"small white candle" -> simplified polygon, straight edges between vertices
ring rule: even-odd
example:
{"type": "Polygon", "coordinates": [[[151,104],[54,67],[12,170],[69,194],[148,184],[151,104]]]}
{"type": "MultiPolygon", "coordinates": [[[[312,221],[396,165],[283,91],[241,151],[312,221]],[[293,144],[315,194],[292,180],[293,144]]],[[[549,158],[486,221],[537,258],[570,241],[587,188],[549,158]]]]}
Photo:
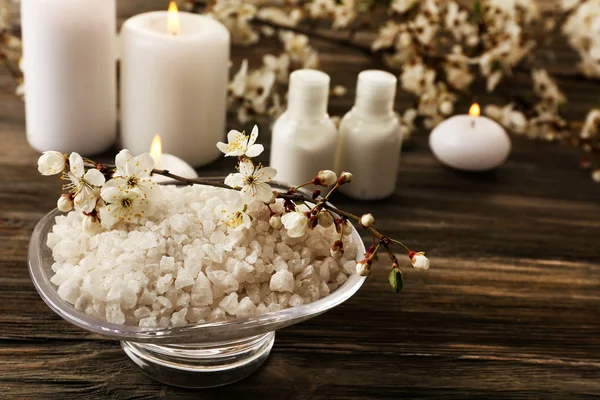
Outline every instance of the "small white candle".
{"type": "Polygon", "coordinates": [[[166,151],[195,166],[205,165],[215,160],[220,155],[215,143],[223,140],[225,129],[230,34],[223,25],[210,17],[177,11],[173,2],[169,12],[152,12],[138,15],[126,21],[122,30],[121,100],[122,146],[131,150],[133,154],[145,152],[150,146],[155,132],[162,132],[166,151]]]}
{"type": "Polygon", "coordinates": [[[116,9],[115,0],[23,0],[21,4],[23,47],[23,63],[26,91],[25,103],[26,111],[27,138],[31,146],[38,151],[57,150],[63,152],[75,151],[87,155],[97,154],[108,149],[116,140],[116,66],[115,61],[116,35],[116,9]]]}
{"type": "Polygon", "coordinates": [[[440,123],[432,132],[429,139],[430,146],[435,156],[443,163],[456,169],[468,171],[483,171],[496,168],[503,164],[508,156],[511,148],[511,142],[505,130],[496,122],[484,116],[480,116],[480,109],[478,104],[474,104],[469,111],[469,115],[460,115],[452,117],[440,123]]]}
{"type": "MultiPolygon", "coordinates": [[[[195,170],[182,159],[170,154],[166,154],[162,153],[162,143],[159,135],[155,135],[150,150],[150,154],[154,160],[155,164],[154,169],[161,170],[167,170],[173,174],[186,178],[197,178],[198,176],[195,170]]],[[[152,178],[156,183],[172,182],[175,180],[161,175],[153,174],[152,178]]]]}

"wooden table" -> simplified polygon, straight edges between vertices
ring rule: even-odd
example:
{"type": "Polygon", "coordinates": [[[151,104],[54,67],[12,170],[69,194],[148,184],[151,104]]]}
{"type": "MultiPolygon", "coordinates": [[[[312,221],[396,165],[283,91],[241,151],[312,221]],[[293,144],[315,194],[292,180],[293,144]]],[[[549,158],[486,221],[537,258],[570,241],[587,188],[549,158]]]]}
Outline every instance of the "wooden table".
{"type": "MultiPolygon", "coordinates": [[[[191,398],[332,399],[345,398],[374,399],[415,397],[442,398],[591,398],[600,394],[600,274],[598,240],[600,232],[600,187],[576,167],[577,158],[572,150],[553,144],[514,139],[514,149],[507,164],[497,171],[483,174],[459,173],[441,166],[431,155],[424,132],[404,148],[398,188],[391,199],[374,203],[361,203],[339,196],[334,201],[354,212],[373,211],[382,230],[429,254],[433,267],[424,274],[405,268],[405,290],[399,295],[390,290],[386,277],[387,263],[381,262],[359,293],[341,306],[317,318],[278,332],[271,356],[258,372],[238,383],[223,388],[195,391],[166,386],[143,376],[126,357],[117,342],[106,340],[63,321],[44,304],[31,283],[27,269],[27,243],[35,223],[54,206],[60,189],[57,180],[40,176],[36,168],[37,153],[29,148],[25,137],[23,104],[11,94],[15,88],[7,75],[0,75],[0,385],[2,399],[118,399],[191,398]]],[[[351,94],[332,101],[331,112],[340,115],[350,108],[357,71],[373,66],[367,59],[324,46],[324,70],[335,72],[332,83],[348,85],[351,94]]],[[[584,83],[573,83],[570,88],[580,94],[572,105],[580,115],[584,106],[597,100],[584,83]]],[[[229,159],[199,170],[201,175],[222,175],[232,169],[229,159]]],[[[411,99],[401,96],[397,109],[405,107],[411,99]]],[[[261,140],[270,148],[266,125],[261,140]]],[[[236,52],[237,58],[250,54],[251,50],[236,52]]]]}

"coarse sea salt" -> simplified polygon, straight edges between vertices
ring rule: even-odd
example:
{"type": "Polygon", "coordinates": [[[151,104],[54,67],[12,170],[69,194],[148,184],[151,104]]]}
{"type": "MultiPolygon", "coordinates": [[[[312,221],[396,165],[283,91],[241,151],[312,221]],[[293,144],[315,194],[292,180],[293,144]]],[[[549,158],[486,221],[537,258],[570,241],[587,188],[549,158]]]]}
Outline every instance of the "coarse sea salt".
{"type": "MultiPolygon", "coordinates": [[[[313,302],[329,294],[343,284],[354,271],[357,245],[351,236],[344,237],[345,253],[341,259],[332,259],[329,248],[338,237],[334,227],[325,228],[318,226],[299,238],[290,238],[284,229],[276,230],[268,224],[269,210],[262,202],[253,202],[248,207],[248,213],[253,219],[252,228],[241,231],[230,231],[219,221],[222,209],[240,195],[232,190],[201,186],[186,187],[160,186],[163,199],[156,214],[141,221],[140,225],[118,224],[112,229],[89,237],[82,231],[81,214],[75,211],[56,217],[56,223],[47,238],[47,245],[52,249],[54,261],[52,282],[57,286],[60,297],[88,315],[114,323],[150,327],[178,326],[247,317],[313,302]]],[[[283,203],[279,201],[270,207],[277,213],[283,212],[283,203]]]]}

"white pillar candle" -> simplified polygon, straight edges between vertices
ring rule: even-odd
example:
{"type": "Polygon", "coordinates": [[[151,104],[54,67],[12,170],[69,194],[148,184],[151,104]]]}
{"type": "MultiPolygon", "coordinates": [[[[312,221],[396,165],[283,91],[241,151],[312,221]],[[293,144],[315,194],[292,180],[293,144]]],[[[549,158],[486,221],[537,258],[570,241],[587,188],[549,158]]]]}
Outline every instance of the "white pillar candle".
{"type": "Polygon", "coordinates": [[[432,132],[429,139],[430,147],[437,158],[443,163],[456,169],[470,171],[483,171],[496,168],[503,164],[508,156],[511,148],[511,142],[505,130],[496,122],[484,116],[480,116],[480,107],[475,103],[471,108],[468,115],[460,115],[452,117],[440,123],[432,132]]]}
{"type": "Polygon", "coordinates": [[[225,130],[226,104],[230,37],[228,31],[223,25],[209,17],[188,13],[172,11],[170,19],[169,12],[154,12],[138,15],[126,21],[122,29],[121,101],[122,145],[136,155],[147,151],[157,131],[163,138],[165,152],[175,155],[195,166],[205,165],[215,160],[220,155],[215,143],[223,140],[225,130]]]}
{"type": "MultiPolygon", "coordinates": [[[[197,178],[198,176],[197,172],[188,164],[180,158],[170,154],[162,153],[162,143],[159,135],[155,135],[150,150],[150,154],[155,161],[154,169],[161,170],[167,170],[171,173],[186,178],[197,178]]],[[[175,182],[172,178],[167,177],[163,175],[153,174],[152,178],[156,183],[175,182]]]]}
{"type": "Polygon", "coordinates": [[[27,138],[31,146],[38,151],[56,150],[66,152],[74,151],[89,155],[105,151],[114,143],[116,136],[116,72],[115,55],[116,13],[115,0],[22,0],[23,64],[26,94],[25,98],[26,112],[27,138]]]}

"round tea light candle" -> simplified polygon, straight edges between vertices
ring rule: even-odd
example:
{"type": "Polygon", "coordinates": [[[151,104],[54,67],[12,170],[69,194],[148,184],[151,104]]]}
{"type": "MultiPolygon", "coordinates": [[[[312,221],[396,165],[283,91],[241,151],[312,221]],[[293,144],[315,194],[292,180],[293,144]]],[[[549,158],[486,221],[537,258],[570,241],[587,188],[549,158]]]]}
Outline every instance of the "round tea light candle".
{"type": "MultiPolygon", "coordinates": [[[[155,162],[154,169],[161,170],[167,170],[176,175],[186,178],[197,178],[198,176],[195,170],[188,164],[180,158],[170,154],[166,154],[162,153],[162,145],[160,135],[155,135],[151,145],[150,154],[155,162]]],[[[151,179],[158,183],[173,182],[173,179],[162,175],[153,174],[151,179]]]]}
{"type": "Polygon", "coordinates": [[[471,106],[468,115],[460,115],[454,116],[440,123],[432,132],[429,139],[430,146],[437,159],[448,166],[461,170],[470,171],[483,171],[496,168],[503,164],[508,156],[511,148],[511,142],[505,130],[496,122],[484,116],[480,116],[480,106],[476,103],[471,106]]]}
{"type": "Polygon", "coordinates": [[[135,16],[126,21],[122,28],[121,93],[122,146],[135,154],[146,152],[150,146],[155,132],[162,132],[165,151],[181,158],[191,165],[200,166],[214,161],[220,154],[215,144],[223,139],[225,128],[230,37],[226,28],[219,22],[210,17],[178,11],[173,1],[168,11],[150,12],[135,16]]]}

